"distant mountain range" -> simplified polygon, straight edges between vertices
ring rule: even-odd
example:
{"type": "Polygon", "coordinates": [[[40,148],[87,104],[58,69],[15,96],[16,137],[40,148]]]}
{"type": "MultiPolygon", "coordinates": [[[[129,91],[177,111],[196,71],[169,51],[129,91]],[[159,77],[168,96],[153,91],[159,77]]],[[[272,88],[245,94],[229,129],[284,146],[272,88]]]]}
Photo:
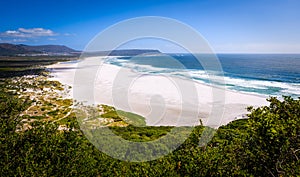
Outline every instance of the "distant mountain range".
{"type": "MultiPolygon", "coordinates": [[[[81,51],[77,51],[66,46],[62,45],[47,45],[31,46],[22,44],[18,44],[0,43],[0,56],[47,56],[68,55],[75,55],[79,56],[82,52],[81,51]]],[[[87,52],[83,52],[84,56],[103,56],[107,55],[114,56],[131,56],[147,54],[148,55],[158,54],[162,53],[158,50],[144,49],[123,49],[121,50],[105,51],[87,52]]]]}
{"type": "Polygon", "coordinates": [[[31,46],[22,44],[18,44],[0,43],[0,56],[18,56],[26,55],[30,56],[37,55],[70,55],[75,54],[80,52],[66,46],[62,45],[47,45],[31,46]]]}
{"type": "Polygon", "coordinates": [[[150,49],[121,49],[121,50],[103,51],[89,52],[85,52],[84,51],[83,56],[128,56],[145,55],[155,55],[160,54],[162,53],[158,50],[150,49]]]}

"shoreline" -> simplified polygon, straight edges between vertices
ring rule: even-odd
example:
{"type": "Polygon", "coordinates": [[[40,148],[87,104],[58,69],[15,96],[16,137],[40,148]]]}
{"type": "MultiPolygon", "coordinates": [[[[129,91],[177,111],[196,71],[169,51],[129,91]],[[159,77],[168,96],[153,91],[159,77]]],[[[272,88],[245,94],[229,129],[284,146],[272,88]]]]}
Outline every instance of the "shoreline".
{"type": "MultiPolygon", "coordinates": [[[[156,76],[152,75],[142,75],[129,69],[107,64],[103,64],[95,82],[96,86],[93,91],[100,94],[94,95],[95,104],[103,104],[110,105],[122,110],[135,113],[141,115],[146,118],[147,125],[152,126],[183,126],[188,125],[193,126],[199,124],[199,119],[201,119],[204,125],[215,127],[227,124],[232,121],[241,118],[245,118],[248,113],[246,109],[249,106],[260,107],[268,104],[265,97],[225,89],[224,91],[217,87],[185,79],[165,76],[161,75],[156,76]],[[217,117],[213,120],[208,116],[213,116],[212,112],[212,108],[217,107],[223,107],[217,102],[225,102],[223,116],[223,118],[217,117]],[[121,84],[114,82],[120,74],[125,76],[118,79],[125,80],[130,77],[135,79],[131,81],[127,89],[121,84]],[[224,92],[225,100],[213,100],[212,90],[217,93],[224,92]],[[186,94],[185,87],[188,85],[197,92],[193,94],[186,94]],[[121,102],[116,105],[116,100],[120,102],[122,99],[128,102],[128,106],[121,102]],[[183,86],[178,94],[178,87],[176,87],[176,83],[183,86]],[[124,88],[127,93],[127,99],[124,99],[124,88]],[[182,108],[183,102],[187,105],[182,108]],[[159,112],[160,108],[164,108],[159,112]],[[180,118],[184,115],[184,119],[180,118]],[[197,98],[194,97],[196,93],[197,98]],[[184,95],[188,97],[186,99],[184,95]]],[[[70,92],[71,98],[76,99],[73,94],[74,82],[74,78],[78,63],[58,63],[47,66],[51,76],[50,80],[56,80],[66,85],[73,86],[70,92]]],[[[99,59],[102,57],[95,57],[91,58],[86,58],[85,61],[99,59]]],[[[214,113],[221,110],[215,109],[214,113]]]]}

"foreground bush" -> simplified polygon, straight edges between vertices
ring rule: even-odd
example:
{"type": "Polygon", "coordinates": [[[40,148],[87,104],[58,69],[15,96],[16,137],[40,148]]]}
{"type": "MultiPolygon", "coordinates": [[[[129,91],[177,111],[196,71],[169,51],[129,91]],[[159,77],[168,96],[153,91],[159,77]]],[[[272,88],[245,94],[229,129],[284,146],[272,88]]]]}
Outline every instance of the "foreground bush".
{"type": "MultiPolygon", "coordinates": [[[[25,131],[17,131],[17,125],[21,124],[19,114],[31,103],[25,104],[12,96],[0,92],[0,111],[1,115],[0,122],[0,172],[1,176],[126,176],[300,176],[300,169],[300,102],[289,97],[285,97],[284,101],[280,101],[275,98],[269,98],[270,106],[254,109],[247,119],[235,121],[225,126],[220,127],[214,137],[206,146],[200,147],[198,142],[203,130],[202,126],[195,127],[189,138],[177,150],[162,158],[149,162],[135,163],[120,161],[112,158],[97,150],[83,135],[76,124],[71,125],[67,131],[57,131],[58,125],[48,122],[32,124],[32,128],[25,131]]],[[[152,127],[136,128],[130,127],[120,127],[112,129],[120,136],[126,137],[134,141],[148,141],[167,133],[171,127],[152,127]]]]}

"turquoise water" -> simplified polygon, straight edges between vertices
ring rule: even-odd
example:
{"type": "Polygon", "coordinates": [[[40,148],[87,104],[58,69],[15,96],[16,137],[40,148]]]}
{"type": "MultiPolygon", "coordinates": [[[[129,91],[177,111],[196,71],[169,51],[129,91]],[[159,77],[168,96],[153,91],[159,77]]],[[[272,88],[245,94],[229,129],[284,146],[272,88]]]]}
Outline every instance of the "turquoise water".
{"type": "MultiPolygon", "coordinates": [[[[133,69],[134,70],[146,74],[163,74],[187,78],[199,82],[207,84],[222,85],[231,90],[239,91],[247,93],[258,94],[266,96],[280,96],[285,95],[295,97],[300,97],[300,54],[221,54],[217,55],[223,70],[223,73],[215,72],[214,74],[218,76],[224,75],[224,79],[225,83],[221,83],[215,82],[211,83],[208,76],[200,62],[191,54],[169,54],[169,56],[144,56],[128,57],[110,58],[105,62],[115,65],[133,69]]],[[[203,62],[209,62],[209,57],[201,56],[203,62]]]]}

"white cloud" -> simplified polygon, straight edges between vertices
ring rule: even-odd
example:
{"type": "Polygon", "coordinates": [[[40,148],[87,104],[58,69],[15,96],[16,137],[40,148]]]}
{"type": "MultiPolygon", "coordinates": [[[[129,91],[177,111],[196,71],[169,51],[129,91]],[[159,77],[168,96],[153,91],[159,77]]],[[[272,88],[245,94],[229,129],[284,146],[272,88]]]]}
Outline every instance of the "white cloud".
{"type": "Polygon", "coordinates": [[[18,31],[22,32],[21,33],[30,35],[35,36],[54,36],[58,34],[55,34],[52,30],[48,29],[38,28],[33,28],[27,29],[23,28],[19,28],[18,31]]]}
{"type": "Polygon", "coordinates": [[[5,37],[25,37],[24,34],[21,33],[21,32],[13,30],[10,30],[6,31],[0,34],[0,36],[5,37]]]}
{"type": "Polygon", "coordinates": [[[59,35],[53,32],[53,31],[49,29],[39,28],[27,28],[29,29],[24,28],[20,28],[17,30],[8,30],[4,32],[0,33],[0,36],[3,37],[10,38],[10,37],[27,38],[41,37],[45,36],[49,37],[50,36],[54,36],[59,35]]]}

